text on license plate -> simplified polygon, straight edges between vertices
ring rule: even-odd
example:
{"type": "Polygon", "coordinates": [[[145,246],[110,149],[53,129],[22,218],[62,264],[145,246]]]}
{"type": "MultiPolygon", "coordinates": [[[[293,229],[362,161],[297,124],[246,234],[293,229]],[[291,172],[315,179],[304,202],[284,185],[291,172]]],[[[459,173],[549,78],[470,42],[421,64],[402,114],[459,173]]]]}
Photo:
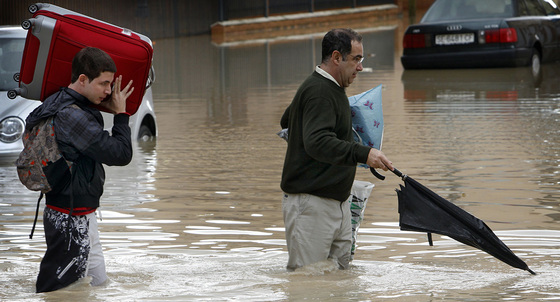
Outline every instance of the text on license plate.
{"type": "Polygon", "coordinates": [[[465,33],[461,34],[454,34],[436,35],[435,40],[435,44],[438,45],[444,45],[465,44],[474,43],[474,33],[465,33]]]}

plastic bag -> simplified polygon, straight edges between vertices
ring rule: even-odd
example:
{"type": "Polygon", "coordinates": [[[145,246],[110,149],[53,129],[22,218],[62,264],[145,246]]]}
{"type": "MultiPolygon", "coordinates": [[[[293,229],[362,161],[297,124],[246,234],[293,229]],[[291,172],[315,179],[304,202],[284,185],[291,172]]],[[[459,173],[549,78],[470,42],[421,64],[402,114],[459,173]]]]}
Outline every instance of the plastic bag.
{"type": "Polygon", "coordinates": [[[355,180],[352,187],[351,192],[352,199],[351,202],[351,210],[352,216],[351,220],[352,224],[352,239],[351,260],[353,260],[355,252],[357,245],[356,243],[358,230],[363,219],[365,209],[370,195],[374,186],[371,182],[355,180]]]}

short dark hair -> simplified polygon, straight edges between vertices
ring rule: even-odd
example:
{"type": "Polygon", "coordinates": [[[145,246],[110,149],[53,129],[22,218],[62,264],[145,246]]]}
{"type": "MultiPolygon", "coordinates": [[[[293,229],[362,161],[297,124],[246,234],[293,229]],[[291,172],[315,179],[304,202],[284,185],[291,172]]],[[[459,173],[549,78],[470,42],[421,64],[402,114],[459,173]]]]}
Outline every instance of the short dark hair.
{"type": "Polygon", "coordinates": [[[107,71],[115,73],[117,69],[113,59],[104,51],[98,48],[91,47],[87,47],[80,50],[74,57],[72,63],[72,70],[71,83],[76,82],[81,74],[83,74],[87,76],[90,82],[102,73],[107,71]]]}
{"type": "Polygon", "coordinates": [[[322,62],[326,62],[332,55],[335,50],[340,52],[344,61],[347,55],[351,53],[352,49],[352,41],[362,42],[362,36],[353,30],[349,28],[337,28],[329,31],[324,37],[322,41],[322,62]]]}

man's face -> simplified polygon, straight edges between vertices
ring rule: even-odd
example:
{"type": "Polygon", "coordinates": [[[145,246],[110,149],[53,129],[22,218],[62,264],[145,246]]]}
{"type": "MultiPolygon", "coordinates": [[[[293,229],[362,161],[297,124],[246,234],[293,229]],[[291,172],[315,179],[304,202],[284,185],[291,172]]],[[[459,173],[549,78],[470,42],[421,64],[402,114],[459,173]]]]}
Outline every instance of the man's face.
{"type": "Polygon", "coordinates": [[[82,94],[83,95],[94,104],[99,105],[111,92],[111,84],[114,78],[114,73],[106,71],[101,73],[98,77],[94,79],[90,82],[86,79],[84,87],[82,94]]]}
{"type": "Polygon", "coordinates": [[[342,61],[340,65],[341,71],[341,83],[344,88],[348,87],[354,80],[359,72],[363,70],[363,67],[361,62],[363,58],[363,44],[356,41],[352,41],[352,50],[350,54],[346,56],[346,59],[342,61]]]}

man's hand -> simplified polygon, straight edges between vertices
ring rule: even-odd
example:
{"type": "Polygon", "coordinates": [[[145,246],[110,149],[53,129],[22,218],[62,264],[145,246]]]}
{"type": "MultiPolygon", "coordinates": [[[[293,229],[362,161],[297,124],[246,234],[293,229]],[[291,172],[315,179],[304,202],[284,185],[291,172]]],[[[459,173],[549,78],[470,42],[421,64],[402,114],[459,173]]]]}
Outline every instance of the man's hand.
{"type": "Polygon", "coordinates": [[[113,86],[113,91],[109,100],[100,104],[102,106],[107,109],[111,112],[116,115],[117,114],[126,112],[126,99],[131,95],[134,90],[134,87],[132,87],[132,80],[130,80],[126,87],[121,90],[122,75],[119,75],[116,79],[113,86]]]}
{"type": "Polygon", "coordinates": [[[379,168],[385,171],[389,170],[393,171],[393,169],[392,162],[386,157],[382,151],[372,148],[371,147],[369,154],[368,153],[367,165],[373,168],[379,168]]]}

